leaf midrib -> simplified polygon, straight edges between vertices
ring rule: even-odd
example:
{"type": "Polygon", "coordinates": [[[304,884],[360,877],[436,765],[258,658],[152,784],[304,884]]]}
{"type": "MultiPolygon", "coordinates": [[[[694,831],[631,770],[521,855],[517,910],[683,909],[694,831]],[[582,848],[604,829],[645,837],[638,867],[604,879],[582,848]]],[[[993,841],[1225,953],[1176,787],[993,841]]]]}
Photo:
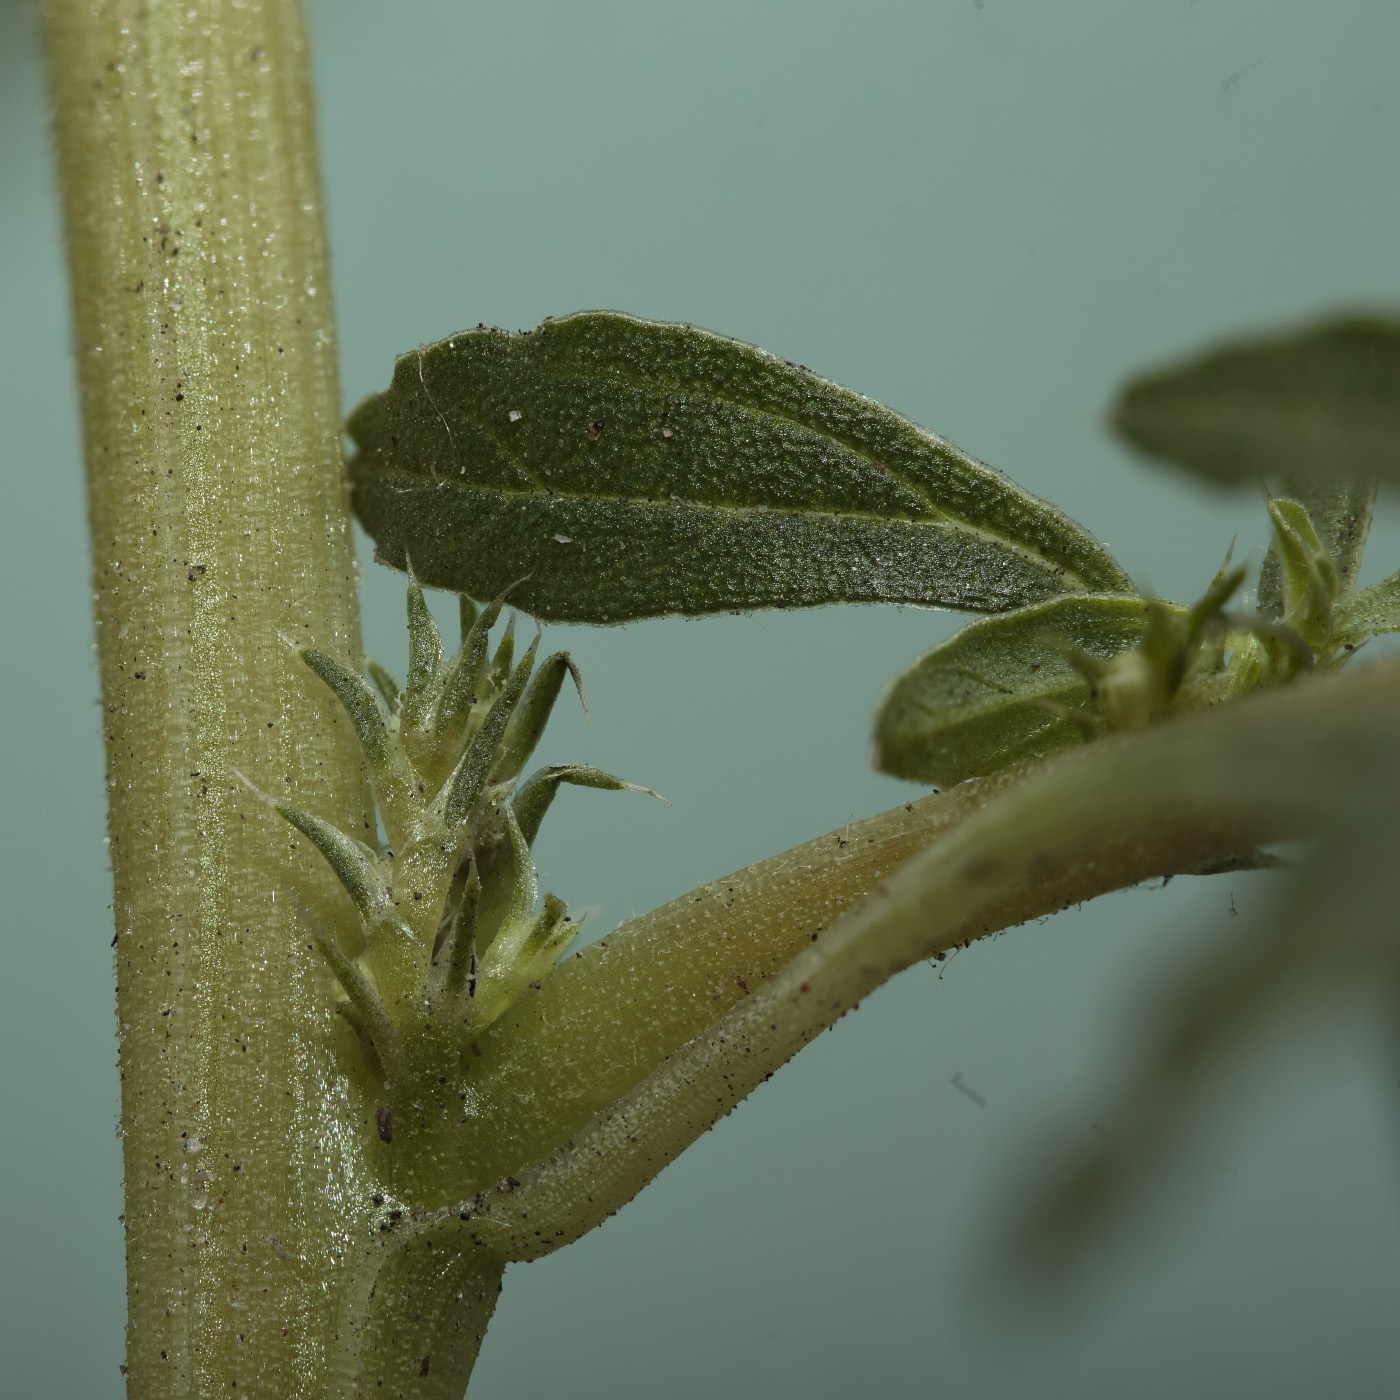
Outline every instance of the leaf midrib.
{"type": "Polygon", "coordinates": [[[545,486],[530,490],[497,484],[488,485],[469,480],[456,482],[452,477],[430,476],[381,463],[374,469],[391,489],[407,495],[412,489],[457,487],[491,495],[554,500],[567,504],[600,503],[672,512],[678,507],[698,512],[708,511],[735,516],[759,515],[796,516],[811,519],[851,519],[881,525],[898,524],[955,531],[1014,553],[1037,568],[1073,581],[1084,594],[1096,592],[1070,565],[1037,554],[1022,545],[956,518],[926,520],[908,516],[879,515],[858,511],[834,511],[785,506],[712,504],[669,497],[663,500],[622,496],[600,492],[556,491],[545,486]],[[398,487],[393,481],[394,476],[414,483],[413,487],[398,487]]]}

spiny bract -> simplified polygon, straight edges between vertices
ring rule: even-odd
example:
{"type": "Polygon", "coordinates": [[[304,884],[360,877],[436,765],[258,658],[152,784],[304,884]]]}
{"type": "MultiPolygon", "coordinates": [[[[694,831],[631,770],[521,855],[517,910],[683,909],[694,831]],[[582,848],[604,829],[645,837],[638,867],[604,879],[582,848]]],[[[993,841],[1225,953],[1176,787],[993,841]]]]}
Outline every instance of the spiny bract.
{"type": "MultiPolygon", "coordinates": [[[[347,950],[333,934],[312,930],[344,993],[337,1009],[355,1029],[367,1062],[393,1101],[430,1070],[461,1064],[468,1040],[496,1020],[528,986],[548,975],[576,931],[562,901],[547,893],[540,909],[530,848],[560,784],[650,792],[588,766],[562,765],[541,768],[522,782],[518,778],[540,739],[567,674],[572,676],[583,700],[580,674],[567,652],[554,653],[535,669],[539,634],[517,662],[513,616],[492,656],[487,645],[504,598],[479,611],[469,599],[461,598],[461,647],[456,656],[445,658],[438,629],[416,582],[408,589],[409,671],[404,687],[373,661],[366,665],[379,693],[356,671],[314,649],[298,653],[342,703],[359,737],[388,845],[379,851],[315,816],[272,798],[274,809],[318,846],[358,910],[363,946],[347,950]]],[[[380,1137],[390,1141],[392,1119],[385,1108],[379,1118],[380,1137]]]]}

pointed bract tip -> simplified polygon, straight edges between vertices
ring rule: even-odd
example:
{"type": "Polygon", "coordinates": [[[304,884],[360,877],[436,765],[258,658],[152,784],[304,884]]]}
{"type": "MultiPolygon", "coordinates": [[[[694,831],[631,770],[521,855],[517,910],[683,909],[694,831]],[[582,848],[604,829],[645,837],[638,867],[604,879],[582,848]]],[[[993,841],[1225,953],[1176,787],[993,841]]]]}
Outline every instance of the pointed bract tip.
{"type": "Polygon", "coordinates": [[[277,804],[269,795],[264,792],[238,768],[232,768],[228,770],[255,795],[262,801],[275,808],[277,804]]]}
{"type": "Polygon", "coordinates": [[[501,591],[494,600],[495,605],[499,607],[504,604],[514,590],[531,579],[534,575],[528,574],[514,581],[501,591]]]}
{"type": "Polygon", "coordinates": [[[587,703],[580,669],[573,659],[570,653],[566,652],[560,654],[574,682],[581,705],[586,724],[591,728],[591,720],[587,703]]]}

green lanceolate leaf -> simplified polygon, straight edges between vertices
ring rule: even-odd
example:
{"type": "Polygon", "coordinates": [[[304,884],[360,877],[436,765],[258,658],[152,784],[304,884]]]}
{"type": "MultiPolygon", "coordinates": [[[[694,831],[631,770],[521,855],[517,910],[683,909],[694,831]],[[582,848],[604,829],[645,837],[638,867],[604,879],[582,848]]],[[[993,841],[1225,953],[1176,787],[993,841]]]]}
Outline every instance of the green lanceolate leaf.
{"type": "Polygon", "coordinates": [[[407,611],[410,642],[410,660],[407,680],[401,701],[403,722],[409,727],[421,723],[429,704],[443,664],[443,652],[439,631],[420,588],[414,583],[407,592],[407,611]]]}
{"type": "Polygon", "coordinates": [[[1340,589],[1337,571],[1320,539],[1307,510],[1298,501],[1270,500],[1267,506],[1274,529],[1273,554],[1277,562],[1283,622],[1297,632],[1314,652],[1324,649],[1331,637],[1333,626],[1333,607],[1340,589]]]}
{"type": "Polygon", "coordinates": [[[511,603],[542,619],[615,623],[648,616],[849,601],[902,601],[995,613],[1065,593],[1131,590],[1131,584],[1105,549],[1064,515],[939,438],[871,400],[748,345],[688,326],[647,322],[609,311],[553,319],[522,335],[479,327],[398,358],[391,388],[364,401],[348,424],[360,450],[351,467],[357,513],[377,543],[379,558],[436,585],[487,599],[522,577],[511,603]]]}
{"type": "Polygon", "coordinates": [[[390,715],[397,714],[401,698],[401,689],[397,681],[387,669],[370,659],[366,664],[367,672],[384,699],[390,715]]]}
{"type": "Polygon", "coordinates": [[[1086,725],[1075,722],[1080,712],[1090,722],[1090,684],[1083,674],[1087,657],[1106,663],[1141,643],[1149,628],[1150,605],[1134,596],[1102,595],[1062,598],[970,624],[927,653],[893,681],[878,708],[875,726],[875,766],[895,776],[945,786],[1017,764],[1084,741],[1086,725]]]}
{"type": "Polygon", "coordinates": [[[1131,382],[1122,392],[1113,412],[1114,427],[1129,441],[1151,455],[1224,482],[1288,479],[1337,481],[1400,477],[1400,323],[1374,318],[1353,318],[1328,322],[1293,334],[1243,340],[1131,382]]]}
{"type": "Polygon", "coordinates": [[[449,939],[442,952],[446,963],[445,988],[452,997],[459,997],[464,991],[469,998],[474,996],[477,964],[476,939],[477,916],[482,886],[473,861],[449,930],[449,939]]]}
{"type": "Polygon", "coordinates": [[[464,648],[468,638],[478,616],[478,609],[475,603],[465,595],[459,595],[459,622],[461,642],[464,648]]]}
{"type": "Polygon", "coordinates": [[[350,1013],[347,1018],[364,1040],[372,1068],[383,1077],[397,1076],[400,1056],[400,1040],[397,1028],[374,986],[355,962],[345,956],[333,937],[317,929],[312,930],[318,947],[348,997],[350,1013]]]}
{"type": "Polygon", "coordinates": [[[500,756],[494,775],[496,781],[503,782],[516,778],[530,758],[542,737],[560,692],[565,675],[572,675],[581,703],[583,699],[582,679],[577,666],[566,651],[549,656],[531,681],[519,707],[513,715],[503,737],[500,756]]]}
{"type": "Polygon", "coordinates": [[[588,765],[555,765],[539,769],[521,784],[512,801],[512,809],[527,843],[533,844],[543,820],[561,785],[565,783],[608,791],[630,791],[660,797],[654,790],[627,782],[588,765]]]}
{"type": "Polygon", "coordinates": [[[494,700],[479,729],[444,787],[444,818],[451,828],[470,818],[496,761],[499,745],[532,672],[539,641],[537,636],[494,700]]]}
{"type": "Polygon", "coordinates": [[[391,758],[386,707],[364,678],[341,663],[315,650],[305,649],[300,654],[305,664],[327,684],[344,707],[358,735],[366,761],[372,770],[383,768],[391,758]]]}
{"type": "Polygon", "coordinates": [[[466,729],[472,708],[479,698],[486,678],[486,655],[490,631],[498,618],[502,601],[498,598],[476,615],[474,607],[470,623],[465,606],[462,611],[464,626],[461,650],[446,681],[433,718],[438,743],[449,748],[466,729]]]}
{"type": "Polygon", "coordinates": [[[1333,613],[1333,639],[1338,645],[1355,647],[1370,636],[1400,631],[1400,572],[1378,583],[1345,597],[1338,602],[1333,613]]]}
{"type": "MultiPolygon", "coordinates": [[[[1373,480],[1346,480],[1331,482],[1320,479],[1284,478],[1283,495],[1295,500],[1305,508],[1320,541],[1337,572],[1340,592],[1345,593],[1355,585],[1374,511],[1378,483],[1373,480]]],[[[1258,588],[1258,612],[1265,617],[1280,618],[1286,610],[1284,581],[1277,545],[1271,543],[1262,565],[1258,588]]]]}
{"type": "Polygon", "coordinates": [[[372,927],[384,919],[390,908],[390,902],[377,855],[371,848],[322,819],[286,804],[265,799],[290,824],[309,838],[329,863],[367,924],[372,927]]]}

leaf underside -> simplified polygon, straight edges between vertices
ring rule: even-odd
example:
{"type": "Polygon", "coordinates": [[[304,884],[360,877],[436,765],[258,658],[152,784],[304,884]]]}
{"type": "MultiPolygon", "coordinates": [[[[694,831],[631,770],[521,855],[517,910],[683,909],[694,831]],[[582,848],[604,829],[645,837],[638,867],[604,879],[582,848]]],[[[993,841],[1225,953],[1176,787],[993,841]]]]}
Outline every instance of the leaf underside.
{"type": "Polygon", "coordinates": [[[687,325],[648,322],[612,312],[583,312],[520,334],[479,327],[398,358],[391,387],[360,404],[348,426],[360,450],[351,464],[356,509],[385,563],[412,568],[423,582],[488,599],[512,585],[511,603],[546,620],[616,623],[650,616],[887,600],[996,613],[1066,593],[1132,590],[1132,585],[1103,547],[1067,517],[939,438],[873,401],[760,350],[687,325]]]}
{"type": "Polygon", "coordinates": [[[1068,658],[1079,651],[1105,662],[1140,643],[1148,627],[1148,606],[1140,597],[1105,595],[1066,597],[969,624],[931,650],[893,680],[876,714],[874,763],[878,769],[898,777],[945,786],[990,773],[1083,742],[1084,731],[1056,709],[1088,709],[1090,686],[1068,658]]]}

